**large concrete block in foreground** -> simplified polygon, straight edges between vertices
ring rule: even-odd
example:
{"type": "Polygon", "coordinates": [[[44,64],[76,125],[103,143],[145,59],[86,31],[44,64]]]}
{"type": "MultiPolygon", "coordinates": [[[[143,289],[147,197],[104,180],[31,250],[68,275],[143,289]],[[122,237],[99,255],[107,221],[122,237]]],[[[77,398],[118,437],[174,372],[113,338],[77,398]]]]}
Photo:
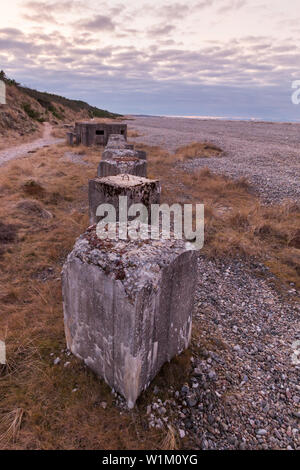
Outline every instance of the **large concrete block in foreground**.
{"type": "Polygon", "coordinates": [[[116,210],[117,221],[119,217],[119,196],[127,196],[127,206],[141,203],[148,209],[148,213],[151,214],[151,204],[159,204],[160,202],[161,186],[159,180],[153,180],[128,174],[119,174],[121,175],[111,176],[89,180],[89,213],[90,223],[93,224],[98,222],[99,218],[96,214],[98,206],[102,204],[110,204],[114,206],[116,210]]]}
{"type": "Polygon", "coordinates": [[[125,158],[121,158],[112,160],[103,160],[99,162],[97,173],[97,177],[103,177],[116,175],[121,174],[130,174],[138,176],[147,177],[147,162],[136,158],[129,158],[123,157],[125,158]]]}
{"type": "Polygon", "coordinates": [[[97,237],[95,225],[78,239],[63,268],[62,275],[65,332],[68,348],[89,367],[113,388],[125,397],[129,407],[133,407],[140,393],[147,388],[164,363],[170,360],[188,347],[191,336],[193,305],[197,266],[196,251],[186,251],[184,240],[101,240],[97,237]]]}

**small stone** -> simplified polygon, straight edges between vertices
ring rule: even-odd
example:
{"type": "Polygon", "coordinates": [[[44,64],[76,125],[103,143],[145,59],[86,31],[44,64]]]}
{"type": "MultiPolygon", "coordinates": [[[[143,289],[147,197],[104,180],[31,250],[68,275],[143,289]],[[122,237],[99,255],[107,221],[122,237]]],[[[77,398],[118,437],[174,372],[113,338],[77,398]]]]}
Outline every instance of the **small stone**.
{"type": "Polygon", "coordinates": [[[268,433],[267,430],[263,429],[259,429],[256,434],[259,436],[264,436],[268,433]]]}
{"type": "Polygon", "coordinates": [[[182,440],[185,436],[185,431],[181,429],[179,429],[179,435],[182,440]]]}
{"type": "Polygon", "coordinates": [[[234,436],[232,435],[228,437],[228,440],[231,445],[236,445],[237,441],[237,438],[234,436]]]}
{"type": "Polygon", "coordinates": [[[209,424],[212,425],[215,421],[214,417],[212,415],[208,415],[207,419],[209,424]]]}
{"type": "Polygon", "coordinates": [[[58,357],[53,361],[54,365],[58,365],[60,363],[61,359],[58,357]]]}
{"type": "Polygon", "coordinates": [[[108,408],[107,407],[107,402],[103,401],[102,403],[101,401],[101,407],[104,409],[108,408]]]}
{"type": "Polygon", "coordinates": [[[201,376],[202,374],[202,372],[200,368],[195,368],[193,372],[193,375],[196,376],[201,376]]]}
{"type": "Polygon", "coordinates": [[[68,367],[70,364],[70,362],[65,362],[64,365],[64,367],[68,367]]]}
{"type": "Polygon", "coordinates": [[[193,397],[188,397],[187,399],[187,403],[189,407],[193,407],[197,405],[197,401],[196,397],[192,396],[193,397]]]}

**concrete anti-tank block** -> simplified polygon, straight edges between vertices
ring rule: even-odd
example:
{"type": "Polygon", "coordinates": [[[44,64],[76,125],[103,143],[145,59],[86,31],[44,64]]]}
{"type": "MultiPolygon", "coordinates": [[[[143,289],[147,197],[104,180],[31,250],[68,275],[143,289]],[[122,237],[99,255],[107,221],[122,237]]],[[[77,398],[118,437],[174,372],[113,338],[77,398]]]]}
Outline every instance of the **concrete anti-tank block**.
{"type": "Polygon", "coordinates": [[[124,136],[120,134],[111,134],[109,138],[106,147],[106,149],[118,148],[121,149],[129,149],[133,150],[134,149],[134,145],[132,144],[127,143],[127,142],[124,136]]]}
{"type": "Polygon", "coordinates": [[[133,407],[140,393],[147,388],[164,363],[170,360],[188,347],[191,337],[193,304],[197,266],[196,251],[186,251],[184,240],[101,240],[97,237],[95,225],[78,239],[63,268],[62,275],[65,332],[68,348],[89,367],[113,388],[126,398],[129,408],[133,407]]]}
{"type": "Polygon", "coordinates": [[[116,210],[117,221],[119,217],[119,196],[127,196],[128,207],[134,204],[143,204],[147,208],[149,215],[151,212],[151,204],[159,204],[160,202],[161,186],[159,180],[153,180],[128,174],[119,174],[121,175],[111,176],[89,180],[89,216],[91,224],[98,223],[100,219],[96,214],[98,206],[102,204],[110,204],[114,206],[116,210]]]}
{"type": "Polygon", "coordinates": [[[137,150],[128,149],[124,147],[125,148],[113,147],[106,147],[102,154],[102,160],[112,160],[122,158],[131,158],[146,159],[144,158],[143,158],[141,152],[137,150]]]}
{"type": "Polygon", "coordinates": [[[138,176],[147,177],[147,162],[136,158],[128,158],[124,157],[126,158],[121,158],[113,160],[104,160],[99,162],[97,173],[97,177],[103,177],[116,175],[121,174],[130,174],[138,176]]]}
{"type": "Polygon", "coordinates": [[[145,160],[147,160],[147,153],[144,151],[140,150],[136,150],[137,155],[140,159],[145,160]]]}

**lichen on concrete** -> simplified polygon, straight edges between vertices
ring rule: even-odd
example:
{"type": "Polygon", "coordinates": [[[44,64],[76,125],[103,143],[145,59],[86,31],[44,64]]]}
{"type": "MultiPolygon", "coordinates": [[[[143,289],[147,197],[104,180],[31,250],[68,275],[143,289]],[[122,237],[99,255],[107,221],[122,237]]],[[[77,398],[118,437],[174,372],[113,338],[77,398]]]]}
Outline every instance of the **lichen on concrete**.
{"type": "Polygon", "coordinates": [[[147,162],[133,157],[122,157],[111,160],[100,160],[97,171],[97,176],[100,177],[112,176],[120,174],[133,174],[131,175],[146,177],[147,175],[147,162]]]}
{"type": "Polygon", "coordinates": [[[95,178],[89,181],[89,210],[90,222],[91,224],[99,222],[100,218],[97,214],[98,207],[103,204],[110,204],[115,207],[117,219],[118,220],[119,215],[119,196],[127,196],[127,206],[128,208],[133,204],[141,203],[146,207],[150,216],[151,211],[150,209],[152,204],[159,204],[160,202],[161,186],[159,180],[153,180],[129,174],[118,174],[120,175],[110,176],[102,178],[95,178]]]}
{"type": "Polygon", "coordinates": [[[65,264],[62,272],[65,328],[68,347],[111,386],[125,397],[129,407],[133,407],[137,398],[142,390],[146,389],[163,364],[184,350],[189,344],[191,332],[193,301],[196,275],[196,252],[186,251],[184,240],[120,240],[120,238],[101,240],[97,237],[96,226],[91,226],[77,241],[65,264]]]}

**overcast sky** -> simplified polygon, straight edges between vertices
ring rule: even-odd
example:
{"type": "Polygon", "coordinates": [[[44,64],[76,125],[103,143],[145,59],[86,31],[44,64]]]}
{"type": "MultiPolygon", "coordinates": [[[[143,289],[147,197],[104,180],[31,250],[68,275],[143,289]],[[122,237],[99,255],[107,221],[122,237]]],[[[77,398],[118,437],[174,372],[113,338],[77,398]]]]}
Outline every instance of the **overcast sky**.
{"type": "Polygon", "coordinates": [[[0,0],[0,69],[23,84],[39,89],[85,100],[94,105],[121,113],[181,115],[200,115],[287,120],[300,120],[300,105],[292,105],[292,80],[300,80],[300,0],[192,0],[188,2],[163,0],[128,0],[124,2],[116,0],[42,0],[36,1],[14,0],[0,0]]]}

